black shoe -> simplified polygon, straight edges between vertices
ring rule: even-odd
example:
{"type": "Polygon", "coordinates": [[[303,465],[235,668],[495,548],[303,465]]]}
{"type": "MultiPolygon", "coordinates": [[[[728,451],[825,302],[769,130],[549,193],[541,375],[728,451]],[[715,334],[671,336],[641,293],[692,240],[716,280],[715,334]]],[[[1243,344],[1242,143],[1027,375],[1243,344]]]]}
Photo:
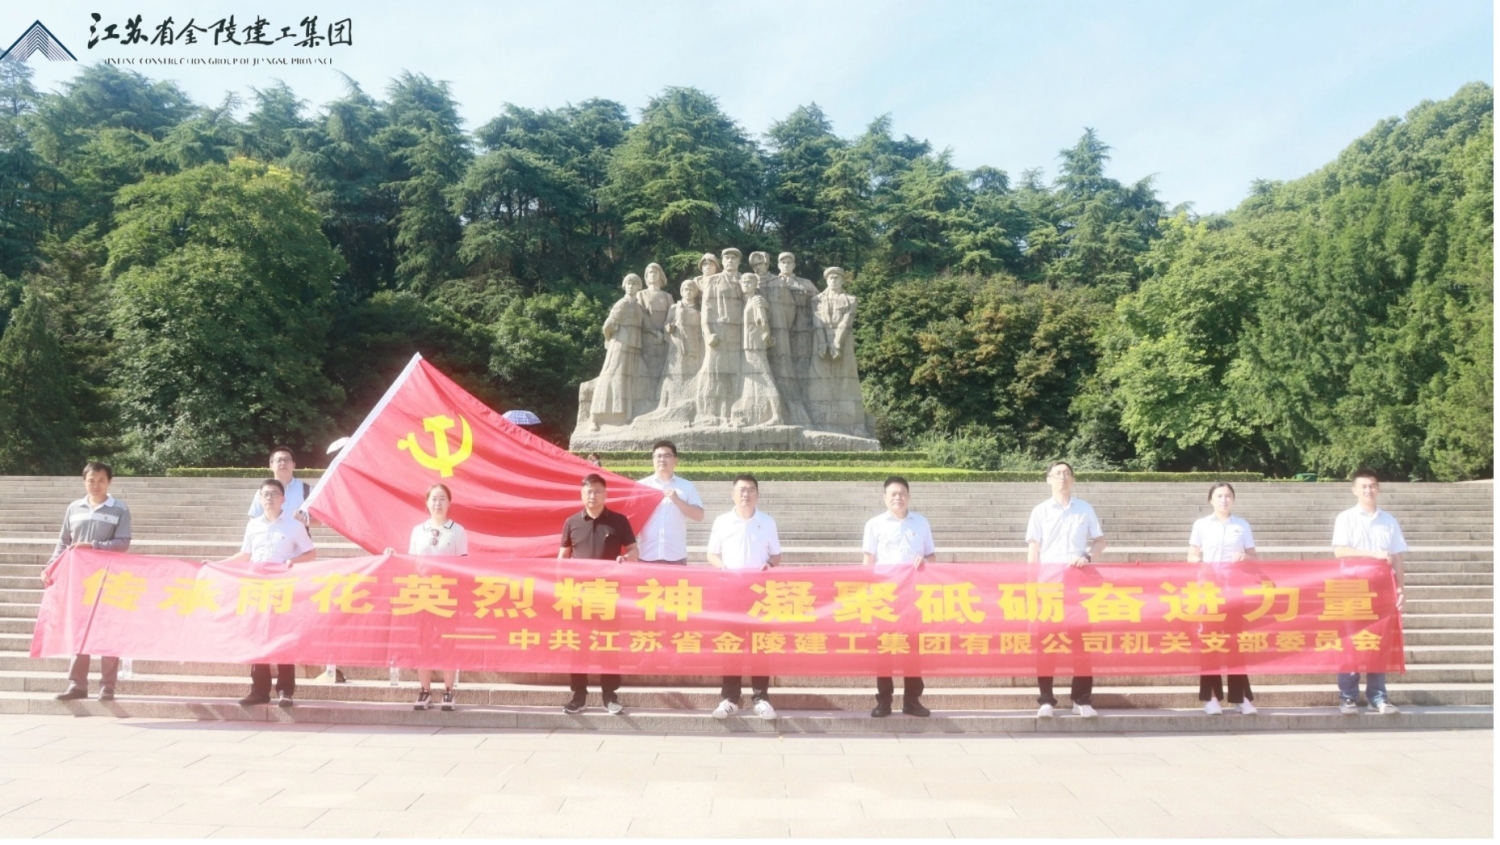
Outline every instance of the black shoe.
{"type": "Polygon", "coordinates": [[[890,702],[878,701],[876,706],[872,710],[870,715],[874,718],[881,718],[890,717],[892,710],[890,702]]]}
{"type": "Polygon", "coordinates": [[[107,686],[102,688],[98,699],[101,702],[107,702],[115,700],[115,693],[112,687],[107,686]]]}
{"type": "Polygon", "coordinates": [[[455,709],[454,692],[450,689],[446,689],[442,695],[441,710],[450,712],[455,709]]]}
{"type": "Polygon", "coordinates": [[[284,691],[281,691],[277,701],[277,706],[284,708],[290,708],[296,705],[292,694],[284,691]]]}
{"type": "Polygon", "coordinates": [[[86,687],[70,686],[68,690],[55,696],[55,700],[62,701],[68,701],[88,698],[88,692],[86,687]]]}
{"type": "Polygon", "coordinates": [[[931,711],[921,704],[919,700],[913,698],[903,702],[902,712],[907,715],[918,717],[930,717],[931,711]]]}
{"type": "Polygon", "coordinates": [[[271,700],[269,693],[255,693],[254,692],[239,700],[240,706],[249,706],[269,704],[271,700]]]}
{"type": "Polygon", "coordinates": [[[431,691],[427,689],[421,689],[419,693],[418,697],[413,707],[414,710],[421,711],[429,710],[432,705],[432,700],[431,691]]]}
{"type": "Polygon", "coordinates": [[[563,712],[571,715],[580,713],[585,709],[586,703],[586,696],[575,696],[563,705],[563,712]]]}

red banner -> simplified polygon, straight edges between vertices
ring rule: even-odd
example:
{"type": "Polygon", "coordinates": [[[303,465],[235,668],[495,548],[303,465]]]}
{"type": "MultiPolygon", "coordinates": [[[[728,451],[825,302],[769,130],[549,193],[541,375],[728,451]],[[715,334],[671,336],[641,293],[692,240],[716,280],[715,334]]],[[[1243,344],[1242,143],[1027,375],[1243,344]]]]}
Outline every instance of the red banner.
{"type": "Polygon", "coordinates": [[[78,550],[67,553],[43,599],[31,650],[34,657],[85,653],[168,660],[398,666],[520,672],[616,672],[624,674],[930,675],[1113,675],[1402,671],[1404,652],[1392,570],[1381,561],[1361,559],[1240,563],[1221,572],[1191,564],[1102,565],[1082,568],[1017,564],[947,564],[913,568],[793,567],[742,573],[695,567],[548,559],[366,557],[284,566],[208,566],[167,558],[78,550]]]}
{"type": "Polygon", "coordinates": [[[583,476],[597,472],[608,480],[608,507],[624,514],[638,531],[662,499],[661,492],[601,469],[529,433],[502,417],[416,355],[380,400],[330,466],[309,497],[308,513],[374,554],[389,548],[405,553],[413,526],[428,518],[424,497],[431,484],[442,482],[454,495],[450,517],[466,529],[471,554],[498,553],[539,557],[556,555],[565,518],[582,510],[580,487],[583,476]]]}

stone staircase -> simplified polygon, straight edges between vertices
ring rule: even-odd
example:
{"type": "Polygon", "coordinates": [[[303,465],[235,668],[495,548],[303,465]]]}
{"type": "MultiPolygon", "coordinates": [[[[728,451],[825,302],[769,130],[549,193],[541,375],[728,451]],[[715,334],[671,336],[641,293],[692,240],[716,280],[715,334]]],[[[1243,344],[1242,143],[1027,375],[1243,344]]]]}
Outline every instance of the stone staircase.
{"type": "MultiPolygon", "coordinates": [[[[384,668],[345,667],[350,683],[334,685],[319,677],[323,667],[303,667],[296,709],[237,706],[249,683],[244,665],[137,661],[114,702],[52,700],[65,686],[66,660],[27,657],[40,595],[40,571],[49,557],[64,507],[82,492],[77,478],[5,477],[0,479],[0,711],[147,717],[653,731],[928,732],[1320,729],[1493,727],[1493,489],[1491,484],[1383,484],[1382,505],[1401,519],[1408,542],[1405,624],[1408,670],[1391,678],[1392,700],[1404,710],[1397,716],[1339,716],[1333,675],[1265,675],[1252,678],[1261,715],[1206,717],[1197,701],[1195,676],[1100,677],[1093,698],[1103,718],[1036,720],[1034,678],[929,678],[923,699],[935,718],[870,719],[874,680],[839,677],[775,677],[771,693],[781,718],[712,720],[706,713],[717,703],[717,677],[632,677],[622,692],[627,715],[561,714],[567,680],[559,675],[463,672],[456,712],[413,712],[414,672],[392,687],[384,668]]],[[[135,552],[193,558],[226,556],[236,551],[255,481],[240,479],[120,478],[111,491],[132,506],[135,552]]],[[[933,523],[940,561],[1024,561],[1026,516],[1049,492],[1039,483],[917,483],[912,505],[933,523]]],[[[762,482],[761,508],[776,518],[789,567],[858,562],[862,523],[882,508],[878,483],[762,482]]],[[[1096,506],[1110,543],[1104,562],[1182,560],[1192,520],[1208,512],[1206,483],[1079,483],[1076,494],[1096,506]]],[[[1347,484],[1239,484],[1236,513],[1252,523],[1262,560],[1327,558],[1333,517],[1354,503],[1347,484]]],[[[689,528],[690,559],[701,562],[712,516],[730,508],[728,482],[700,484],[710,518],[689,528]]],[[[324,527],[313,531],[322,557],[361,555],[357,546],[324,527]]]]}

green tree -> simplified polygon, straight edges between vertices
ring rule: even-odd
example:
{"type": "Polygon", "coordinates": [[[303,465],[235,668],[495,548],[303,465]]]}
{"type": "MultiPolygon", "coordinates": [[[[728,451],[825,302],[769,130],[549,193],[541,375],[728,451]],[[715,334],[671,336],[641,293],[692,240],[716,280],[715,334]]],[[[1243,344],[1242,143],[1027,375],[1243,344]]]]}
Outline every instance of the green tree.
{"type": "Polygon", "coordinates": [[[605,190],[606,203],[623,219],[622,240],[627,266],[637,266],[656,260],[672,273],[688,271],[706,246],[713,249],[732,245],[756,248],[742,225],[759,202],[761,170],[757,147],[737,124],[719,109],[716,99],[693,88],[672,87],[649,101],[638,124],[630,129],[616,153],[605,190]]]}
{"type": "Polygon", "coordinates": [[[446,280],[460,275],[457,254],[462,232],[458,218],[449,206],[448,194],[462,176],[473,157],[447,83],[435,82],[425,76],[404,72],[390,86],[385,110],[388,126],[377,139],[394,162],[393,180],[385,186],[395,193],[398,210],[395,217],[396,283],[403,288],[425,293],[446,280]]]}
{"type": "Polygon", "coordinates": [[[238,158],[228,165],[207,165],[171,176],[152,177],[119,193],[118,228],[105,239],[110,253],[106,271],[113,284],[111,320],[118,346],[114,388],[120,407],[129,467],[155,471],[174,465],[229,465],[256,459],[276,441],[308,449],[328,433],[327,411],[343,398],[322,372],[333,280],[344,266],[319,230],[318,214],[290,171],[238,158]]]}
{"type": "Polygon", "coordinates": [[[495,338],[489,369],[506,397],[521,407],[534,411],[543,420],[543,434],[555,440],[564,441],[573,429],[578,409],[578,386],[598,374],[604,353],[600,328],[608,313],[607,307],[579,292],[572,295],[542,293],[513,301],[494,326],[495,338]]]}
{"type": "Polygon", "coordinates": [[[48,321],[49,304],[36,292],[27,292],[0,340],[0,474],[21,475],[69,474],[77,471],[84,459],[80,427],[65,358],[48,321]]]}

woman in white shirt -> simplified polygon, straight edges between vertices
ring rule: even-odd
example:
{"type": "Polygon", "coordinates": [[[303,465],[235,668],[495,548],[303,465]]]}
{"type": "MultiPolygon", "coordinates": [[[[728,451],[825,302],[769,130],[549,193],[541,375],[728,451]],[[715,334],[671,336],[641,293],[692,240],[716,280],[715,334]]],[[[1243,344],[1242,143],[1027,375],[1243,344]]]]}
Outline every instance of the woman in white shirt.
{"type": "MultiPolygon", "coordinates": [[[[1247,521],[1232,515],[1235,496],[1232,486],[1224,481],[1211,485],[1208,498],[1215,512],[1196,521],[1192,529],[1187,560],[1194,563],[1207,563],[1217,568],[1256,558],[1253,535],[1247,521]]],[[[1228,675],[1228,701],[1244,714],[1249,715],[1257,712],[1252,702],[1253,697],[1247,675],[1228,675]]],[[[1201,676],[1199,698],[1205,702],[1205,713],[1216,716],[1224,711],[1219,701],[1223,696],[1223,684],[1220,675],[1201,676]]]]}
{"type": "MultiPolygon", "coordinates": [[[[466,556],[468,552],[466,533],[462,526],[447,517],[452,500],[450,490],[444,484],[434,484],[427,492],[426,503],[430,518],[414,527],[409,542],[408,554],[423,556],[466,556]]],[[[431,689],[432,669],[418,669],[420,692],[413,709],[426,710],[432,706],[431,689]]],[[[448,712],[454,709],[454,685],[459,670],[444,670],[445,688],[440,709],[448,712]]]]}

